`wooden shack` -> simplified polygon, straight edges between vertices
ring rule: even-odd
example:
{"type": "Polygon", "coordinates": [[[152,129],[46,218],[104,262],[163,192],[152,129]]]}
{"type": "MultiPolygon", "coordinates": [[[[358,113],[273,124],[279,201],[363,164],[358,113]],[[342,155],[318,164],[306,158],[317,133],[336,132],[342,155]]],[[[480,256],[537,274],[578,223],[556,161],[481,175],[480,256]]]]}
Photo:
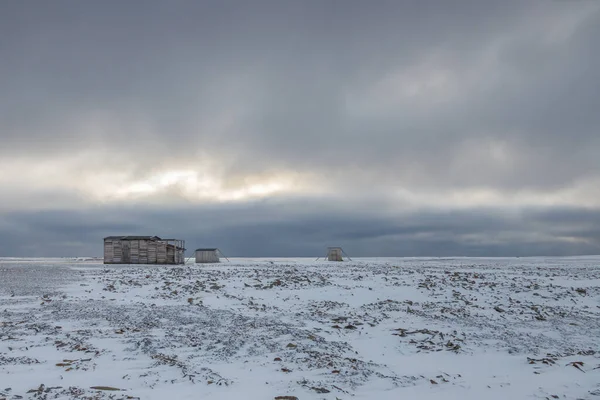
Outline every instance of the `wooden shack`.
{"type": "Polygon", "coordinates": [[[327,257],[328,261],[343,261],[342,254],[342,248],[340,247],[329,247],[328,250],[327,257]]]}
{"type": "Polygon", "coordinates": [[[104,239],[104,264],[176,264],[184,264],[185,241],[176,239],[162,239],[157,236],[109,236],[104,239]]]}
{"type": "MultiPolygon", "coordinates": [[[[327,248],[327,252],[326,259],[329,261],[344,261],[341,255],[345,255],[348,259],[348,260],[352,260],[344,250],[340,247],[329,247],[327,248]]],[[[318,261],[321,257],[316,257],[318,258],[314,261],[318,261]]]]}
{"type": "Polygon", "coordinates": [[[219,253],[218,255],[219,250],[216,248],[200,248],[195,250],[195,263],[220,263],[219,253]]]}

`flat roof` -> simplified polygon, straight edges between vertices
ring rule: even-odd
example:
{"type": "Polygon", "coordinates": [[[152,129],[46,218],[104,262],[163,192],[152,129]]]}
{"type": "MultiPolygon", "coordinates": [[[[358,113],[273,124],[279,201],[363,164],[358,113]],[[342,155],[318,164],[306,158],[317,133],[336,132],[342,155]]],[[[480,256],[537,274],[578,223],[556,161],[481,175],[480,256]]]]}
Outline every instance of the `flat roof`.
{"type": "Polygon", "coordinates": [[[194,251],[215,251],[219,249],[216,248],[199,248],[194,251]]]}
{"type": "Polygon", "coordinates": [[[106,239],[127,240],[146,240],[167,241],[184,241],[181,239],[173,239],[171,238],[167,239],[163,239],[157,236],[109,236],[104,238],[106,241],[106,239]]]}
{"type": "Polygon", "coordinates": [[[129,240],[162,240],[160,237],[156,236],[109,236],[104,238],[105,240],[108,239],[129,240]]]}

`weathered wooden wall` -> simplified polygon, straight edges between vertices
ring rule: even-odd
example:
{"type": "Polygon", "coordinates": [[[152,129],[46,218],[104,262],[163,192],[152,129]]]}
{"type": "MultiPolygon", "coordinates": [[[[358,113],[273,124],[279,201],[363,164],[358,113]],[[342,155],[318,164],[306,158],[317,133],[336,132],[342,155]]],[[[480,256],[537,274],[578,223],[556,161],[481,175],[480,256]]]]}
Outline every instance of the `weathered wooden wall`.
{"type": "Polygon", "coordinates": [[[149,241],[144,240],[140,240],[142,241],[139,241],[139,263],[142,264],[148,264],[148,247],[149,241]]]}
{"type": "Polygon", "coordinates": [[[216,250],[198,250],[195,254],[195,262],[198,263],[216,263],[220,262],[218,255],[216,250]]]}
{"type": "Polygon", "coordinates": [[[136,264],[140,263],[139,258],[139,240],[131,240],[133,241],[129,241],[130,261],[130,263],[135,264],[136,264]]]}
{"type": "Polygon", "coordinates": [[[342,249],[340,248],[329,248],[328,251],[328,255],[327,257],[329,261],[343,261],[342,256],[342,249]]]}
{"type": "Polygon", "coordinates": [[[167,245],[167,243],[158,241],[141,239],[137,240],[106,239],[104,242],[104,264],[180,264],[184,262],[184,251],[172,244],[167,245]]]}
{"type": "Polygon", "coordinates": [[[168,245],[166,246],[167,264],[174,264],[175,262],[175,250],[173,245],[168,245]]]}
{"type": "Polygon", "coordinates": [[[147,242],[147,251],[148,263],[151,264],[156,264],[158,263],[157,258],[157,243],[155,242],[147,242]]]}
{"type": "Polygon", "coordinates": [[[104,261],[105,263],[109,262],[113,262],[115,259],[115,254],[113,242],[110,240],[105,240],[104,243],[104,261]]]}
{"type": "Polygon", "coordinates": [[[158,242],[156,243],[157,253],[157,264],[167,264],[167,248],[166,243],[162,242],[158,242]]]}

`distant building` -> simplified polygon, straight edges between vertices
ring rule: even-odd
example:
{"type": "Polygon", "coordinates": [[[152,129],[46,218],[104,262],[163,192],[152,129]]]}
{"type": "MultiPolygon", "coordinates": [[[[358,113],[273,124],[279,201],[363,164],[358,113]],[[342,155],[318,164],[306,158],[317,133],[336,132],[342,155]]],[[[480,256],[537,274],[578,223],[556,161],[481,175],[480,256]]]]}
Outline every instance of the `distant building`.
{"type": "Polygon", "coordinates": [[[104,264],[184,264],[185,241],[176,239],[162,239],[157,236],[109,236],[104,239],[104,264]]]}
{"type": "MultiPolygon", "coordinates": [[[[326,259],[329,261],[343,261],[342,255],[345,255],[351,262],[351,259],[345,251],[340,247],[329,247],[327,248],[327,252],[326,259]]],[[[314,261],[318,261],[321,257],[316,257],[318,258],[314,261]]]]}
{"type": "Polygon", "coordinates": [[[219,253],[218,255],[219,250],[216,248],[200,248],[195,250],[195,263],[220,263],[219,253]]]}
{"type": "Polygon", "coordinates": [[[327,257],[328,261],[343,261],[342,255],[342,251],[343,251],[341,247],[329,247],[328,250],[327,257]]]}

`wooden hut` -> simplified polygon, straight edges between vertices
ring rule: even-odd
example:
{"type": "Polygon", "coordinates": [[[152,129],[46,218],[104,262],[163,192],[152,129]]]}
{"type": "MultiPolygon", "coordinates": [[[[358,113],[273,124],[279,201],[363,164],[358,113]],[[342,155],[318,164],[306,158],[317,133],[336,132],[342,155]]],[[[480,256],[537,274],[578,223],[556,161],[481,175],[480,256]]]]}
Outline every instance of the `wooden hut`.
{"type": "Polygon", "coordinates": [[[162,239],[157,236],[109,236],[104,239],[104,264],[184,264],[185,241],[176,239],[162,239]]]}
{"type": "MultiPolygon", "coordinates": [[[[345,255],[350,261],[351,259],[345,251],[340,247],[328,247],[327,250],[327,255],[326,257],[328,261],[343,261],[342,255],[345,255]]],[[[318,260],[322,257],[319,257],[315,260],[318,260]]]]}
{"type": "Polygon", "coordinates": [[[342,248],[340,247],[329,247],[328,250],[327,257],[328,261],[343,261],[342,254],[342,248]]]}
{"type": "Polygon", "coordinates": [[[219,254],[219,250],[216,248],[200,248],[195,250],[195,263],[219,263],[220,261],[219,254]]]}

